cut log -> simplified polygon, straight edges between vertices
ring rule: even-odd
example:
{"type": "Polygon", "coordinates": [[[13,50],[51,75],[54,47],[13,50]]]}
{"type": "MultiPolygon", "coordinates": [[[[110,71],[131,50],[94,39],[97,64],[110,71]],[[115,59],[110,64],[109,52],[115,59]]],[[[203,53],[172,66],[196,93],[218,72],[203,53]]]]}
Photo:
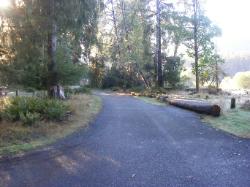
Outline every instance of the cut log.
{"type": "Polygon", "coordinates": [[[220,113],[221,109],[220,106],[211,104],[204,101],[191,100],[183,99],[171,99],[173,100],[168,100],[169,102],[169,104],[182,108],[197,112],[197,113],[206,114],[218,117],[219,115],[220,117],[220,113]]]}

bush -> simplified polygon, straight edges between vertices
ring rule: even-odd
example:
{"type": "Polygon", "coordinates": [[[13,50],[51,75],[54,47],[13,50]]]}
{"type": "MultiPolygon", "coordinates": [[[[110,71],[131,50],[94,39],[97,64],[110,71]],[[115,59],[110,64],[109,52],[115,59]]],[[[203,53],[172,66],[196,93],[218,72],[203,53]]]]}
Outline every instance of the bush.
{"type": "Polygon", "coordinates": [[[233,79],[234,79],[235,83],[237,84],[238,88],[249,89],[250,89],[250,71],[246,72],[241,72],[236,74],[233,79]]]}
{"type": "Polygon", "coordinates": [[[75,93],[78,94],[83,94],[83,93],[87,94],[91,93],[91,89],[87,87],[83,87],[82,85],[82,87],[75,89],[75,93]]]}
{"type": "Polygon", "coordinates": [[[246,71],[248,72],[240,72],[236,74],[233,78],[227,77],[224,78],[221,83],[220,86],[223,89],[250,89],[250,71],[246,71]]]}
{"type": "Polygon", "coordinates": [[[144,84],[137,72],[129,72],[125,69],[120,67],[114,67],[114,66],[108,71],[107,71],[102,82],[102,86],[104,89],[109,88],[117,87],[121,88],[126,89],[143,85],[144,84]]]}
{"type": "Polygon", "coordinates": [[[249,110],[250,112],[250,100],[248,100],[240,107],[245,110],[249,110]]]}
{"type": "Polygon", "coordinates": [[[70,96],[75,94],[75,90],[70,88],[71,87],[66,87],[65,86],[64,91],[66,98],[69,98],[70,96]]]}
{"type": "Polygon", "coordinates": [[[9,97],[1,97],[0,100],[0,111],[4,110],[6,107],[7,106],[10,104],[10,100],[9,97]]]}
{"type": "Polygon", "coordinates": [[[65,115],[68,111],[69,110],[69,106],[65,105],[62,101],[58,100],[51,100],[47,99],[44,104],[45,106],[43,108],[42,114],[45,119],[52,120],[62,120],[65,115]]]}
{"type": "Polygon", "coordinates": [[[40,121],[40,117],[41,117],[39,113],[33,113],[27,112],[26,114],[22,113],[20,115],[20,120],[23,124],[24,125],[31,126],[37,122],[39,119],[40,121]]]}
{"type": "Polygon", "coordinates": [[[44,99],[32,97],[14,97],[16,98],[11,98],[9,103],[1,112],[1,117],[4,119],[14,121],[20,121],[25,125],[31,125],[33,124],[39,120],[61,120],[69,110],[69,106],[65,105],[63,101],[47,99],[44,99]]]}
{"type": "Polygon", "coordinates": [[[88,87],[84,87],[82,86],[78,88],[73,88],[67,87],[64,89],[65,95],[66,97],[70,97],[71,95],[78,94],[89,94],[91,93],[91,89],[88,87]]]}
{"type": "Polygon", "coordinates": [[[220,85],[220,89],[221,88],[225,90],[230,89],[234,89],[235,87],[235,85],[233,79],[230,77],[226,77],[221,81],[220,85]]]}
{"type": "Polygon", "coordinates": [[[118,91],[123,90],[119,87],[112,87],[111,90],[114,91],[118,91]]]}
{"type": "Polygon", "coordinates": [[[164,68],[164,78],[168,85],[172,87],[170,88],[176,88],[177,85],[180,81],[180,75],[182,70],[183,62],[182,63],[180,57],[165,57],[166,62],[164,68]]]}
{"type": "Polygon", "coordinates": [[[133,87],[132,86],[131,91],[136,92],[142,92],[146,89],[145,88],[144,86],[136,86],[138,87],[133,87]]]}
{"type": "Polygon", "coordinates": [[[31,93],[33,93],[37,90],[31,87],[27,87],[26,89],[25,87],[25,91],[31,93]]]}
{"type": "Polygon", "coordinates": [[[213,95],[217,95],[218,93],[218,89],[214,86],[210,85],[209,87],[208,85],[208,93],[213,95]]]}

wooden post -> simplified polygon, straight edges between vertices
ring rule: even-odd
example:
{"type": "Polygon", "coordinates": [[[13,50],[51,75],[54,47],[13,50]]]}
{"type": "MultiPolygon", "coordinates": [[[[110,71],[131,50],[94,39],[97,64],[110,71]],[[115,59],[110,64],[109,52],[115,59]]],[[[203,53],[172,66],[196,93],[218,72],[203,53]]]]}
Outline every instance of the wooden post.
{"type": "Polygon", "coordinates": [[[236,107],[236,99],[235,98],[231,98],[231,109],[235,109],[236,107]]]}

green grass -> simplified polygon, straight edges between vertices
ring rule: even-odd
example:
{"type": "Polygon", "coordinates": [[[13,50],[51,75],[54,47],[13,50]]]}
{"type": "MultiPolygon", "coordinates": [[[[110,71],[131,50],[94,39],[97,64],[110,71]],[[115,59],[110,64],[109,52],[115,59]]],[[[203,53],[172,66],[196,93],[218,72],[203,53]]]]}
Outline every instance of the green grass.
{"type": "Polygon", "coordinates": [[[136,96],[136,98],[143,100],[145,102],[150,104],[163,106],[167,104],[165,103],[163,103],[159,101],[155,98],[152,98],[140,96],[136,96]]]}
{"type": "Polygon", "coordinates": [[[87,127],[89,123],[100,110],[102,105],[99,97],[91,95],[82,94],[74,96],[69,100],[67,102],[70,106],[73,112],[73,114],[68,121],[60,122],[42,122],[36,126],[30,127],[24,126],[20,123],[1,122],[0,127],[0,156],[9,156],[22,153],[28,151],[44,146],[48,145],[73,133],[79,130],[79,129],[87,127]]]}
{"type": "Polygon", "coordinates": [[[204,122],[206,122],[210,124],[214,127],[222,130],[237,136],[244,138],[250,138],[250,111],[247,111],[238,109],[236,110],[232,110],[227,112],[220,117],[218,118],[211,117],[207,116],[204,118],[204,122]]]}

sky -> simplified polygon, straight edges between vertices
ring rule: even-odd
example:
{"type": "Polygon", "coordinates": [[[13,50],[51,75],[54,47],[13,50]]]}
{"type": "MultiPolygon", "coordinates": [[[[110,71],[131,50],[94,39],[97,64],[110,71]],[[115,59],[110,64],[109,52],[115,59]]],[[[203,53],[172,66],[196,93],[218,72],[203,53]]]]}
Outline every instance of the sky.
{"type": "Polygon", "coordinates": [[[218,26],[222,29],[222,36],[215,40],[218,48],[218,52],[225,55],[243,55],[250,54],[250,20],[249,22],[250,16],[250,0],[206,0],[205,7],[207,16],[218,26]]]}

